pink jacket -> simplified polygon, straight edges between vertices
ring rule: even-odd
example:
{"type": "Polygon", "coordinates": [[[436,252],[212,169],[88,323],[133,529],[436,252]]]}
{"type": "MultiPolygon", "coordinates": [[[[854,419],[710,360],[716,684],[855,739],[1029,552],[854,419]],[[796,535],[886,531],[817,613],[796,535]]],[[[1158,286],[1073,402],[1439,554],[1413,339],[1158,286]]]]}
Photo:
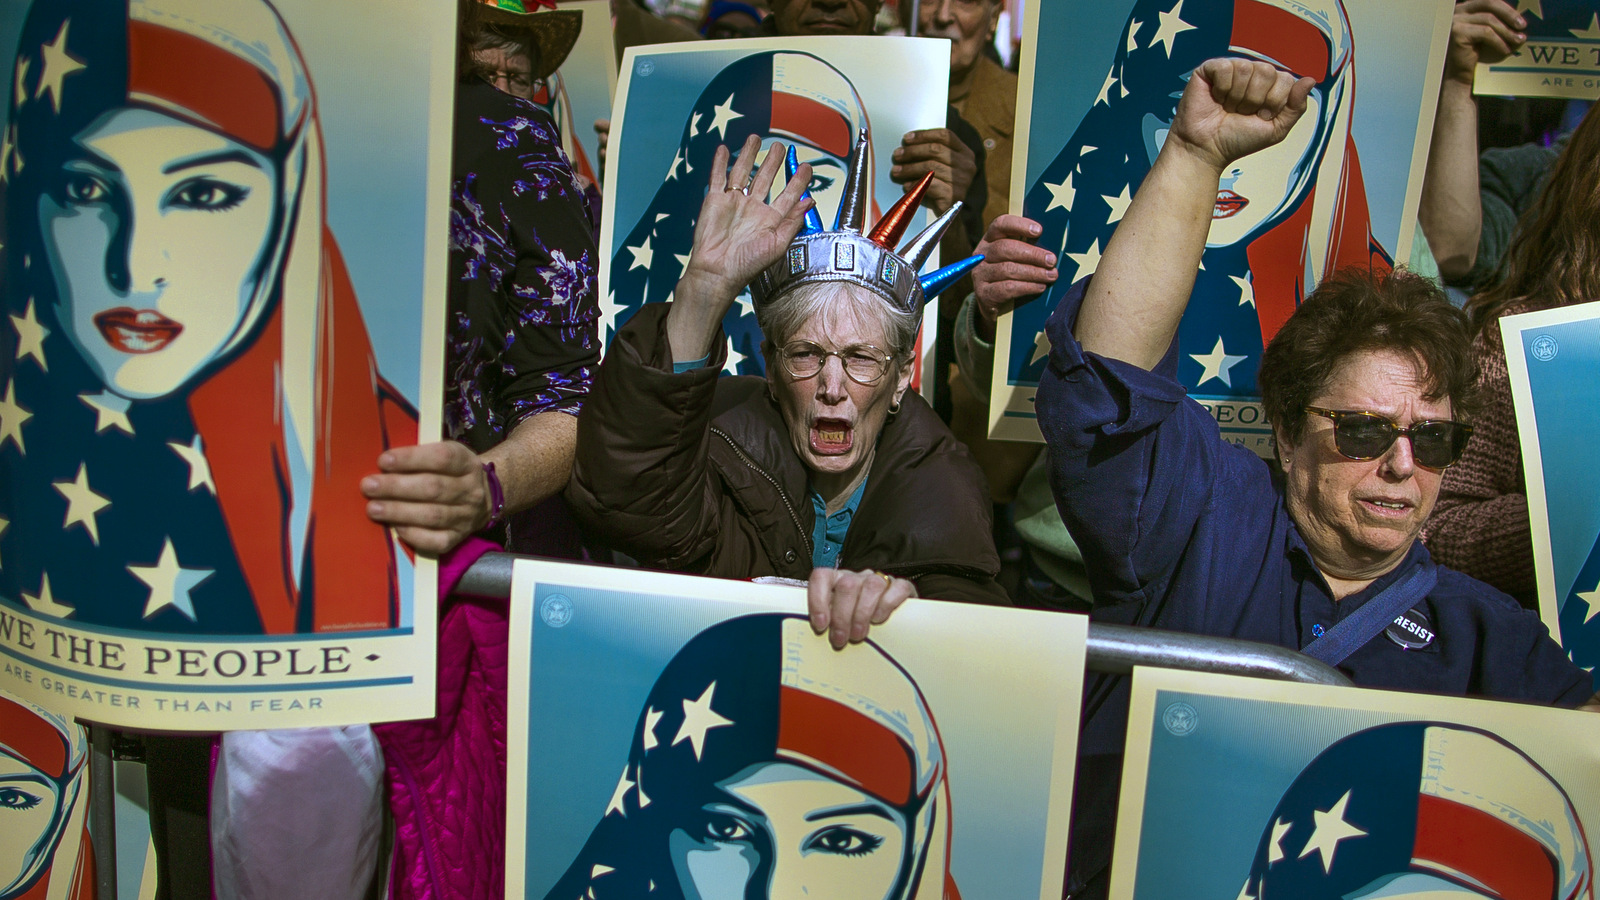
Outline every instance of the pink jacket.
{"type": "MultiPolygon", "coordinates": [[[[399,900],[498,900],[504,896],[508,602],[451,596],[440,605],[437,712],[433,719],[373,725],[386,757],[388,801],[396,823],[389,897],[399,900]]],[[[472,538],[440,562],[440,595],[446,597],[472,562],[498,546],[472,538]]]]}

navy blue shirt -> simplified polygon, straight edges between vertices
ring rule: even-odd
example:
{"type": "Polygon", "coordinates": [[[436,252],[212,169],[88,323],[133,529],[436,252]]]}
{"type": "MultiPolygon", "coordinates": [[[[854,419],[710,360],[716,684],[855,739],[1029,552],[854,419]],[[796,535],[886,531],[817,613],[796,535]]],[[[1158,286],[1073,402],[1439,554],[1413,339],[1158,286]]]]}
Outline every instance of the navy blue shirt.
{"type": "MultiPolygon", "coordinates": [[[[1314,563],[1267,463],[1247,449],[1224,442],[1212,416],[1176,381],[1176,347],[1153,372],[1085,352],[1071,334],[1087,283],[1083,281],[1064,298],[1046,325],[1052,352],[1036,396],[1038,418],[1048,445],[1051,484],[1062,518],[1084,554],[1098,621],[1149,626],[1191,633],[1251,640],[1298,650],[1394,582],[1428,552],[1416,541],[1404,563],[1363,590],[1337,601],[1314,563]]],[[[1424,648],[1408,649],[1380,633],[1338,666],[1358,685],[1576,706],[1591,696],[1589,675],[1567,658],[1537,616],[1507,595],[1462,573],[1439,566],[1437,584],[1418,606],[1436,636],[1424,648]]],[[[1086,686],[1079,784],[1088,789],[1075,815],[1073,857],[1078,881],[1108,861],[1116,790],[1126,728],[1128,679],[1099,675],[1086,686]]]]}

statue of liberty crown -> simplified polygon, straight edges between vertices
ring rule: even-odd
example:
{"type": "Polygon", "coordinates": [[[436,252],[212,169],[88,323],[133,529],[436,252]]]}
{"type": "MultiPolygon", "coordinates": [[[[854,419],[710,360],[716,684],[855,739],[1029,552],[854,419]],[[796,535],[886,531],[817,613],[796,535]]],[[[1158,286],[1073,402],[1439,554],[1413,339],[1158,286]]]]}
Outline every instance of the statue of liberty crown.
{"type": "MultiPolygon", "coordinates": [[[[765,269],[750,286],[755,304],[767,304],[802,285],[820,282],[847,282],[871,290],[905,313],[920,314],[922,307],[984,259],[979,254],[922,276],[917,275],[963,207],[959,201],[918,235],[900,253],[895,250],[933,176],[929,173],[868,231],[863,228],[868,201],[866,172],[868,145],[867,133],[861,132],[851,154],[843,197],[833,231],[825,230],[815,208],[808,212],[804,226],[789,246],[784,257],[765,269]]],[[[799,165],[792,145],[787,155],[786,176],[793,180],[799,165]]]]}

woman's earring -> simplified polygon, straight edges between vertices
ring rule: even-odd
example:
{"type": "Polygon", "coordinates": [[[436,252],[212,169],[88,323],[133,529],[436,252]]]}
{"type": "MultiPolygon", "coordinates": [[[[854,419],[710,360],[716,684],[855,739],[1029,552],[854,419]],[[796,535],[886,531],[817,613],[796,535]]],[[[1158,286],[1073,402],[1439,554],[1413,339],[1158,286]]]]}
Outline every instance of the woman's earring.
{"type": "Polygon", "coordinates": [[[897,414],[901,408],[901,401],[897,398],[891,405],[888,410],[888,415],[891,417],[897,414]]]}

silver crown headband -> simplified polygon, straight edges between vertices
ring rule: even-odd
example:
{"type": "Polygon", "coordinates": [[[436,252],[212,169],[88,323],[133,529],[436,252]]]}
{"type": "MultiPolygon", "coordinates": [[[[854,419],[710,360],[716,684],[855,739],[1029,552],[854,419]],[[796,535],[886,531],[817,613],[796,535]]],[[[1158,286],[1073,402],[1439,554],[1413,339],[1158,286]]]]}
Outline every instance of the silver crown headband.
{"type": "MultiPolygon", "coordinates": [[[[864,216],[868,205],[866,172],[868,144],[866,131],[861,132],[851,154],[842,203],[832,232],[825,230],[815,208],[808,212],[804,225],[782,258],[763,271],[749,287],[756,305],[764,305],[807,283],[845,282],[869,289],[903,312],[919,315],[923,305],[959,279],[984,259],[978,254],[923,276],[917,275],[963,207],[959,200],[900,251],[895,250],[933,176],[928,174],[864,234],[864,216]]],[[[787,178],[793,179],[799,166],[793,146],[789,147],[786,164],[787,178]]]]}

